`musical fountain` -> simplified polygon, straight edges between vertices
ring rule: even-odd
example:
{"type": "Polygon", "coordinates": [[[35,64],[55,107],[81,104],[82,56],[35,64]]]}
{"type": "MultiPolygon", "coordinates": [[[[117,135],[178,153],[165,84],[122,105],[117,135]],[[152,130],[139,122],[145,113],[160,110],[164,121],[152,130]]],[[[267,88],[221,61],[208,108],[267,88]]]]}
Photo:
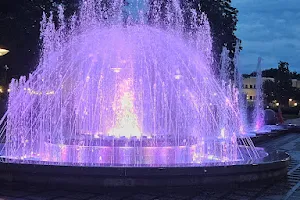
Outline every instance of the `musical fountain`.
{"type": "MultiPolygon", "coordinates": [[[[92,173],[95,182],[104,185],[120,185],[191,184],[198,184],[208,177],[215,177],[221,174],[234,177],[246,169],[247,173],[270,174],[265,170],[254,168],[258,165],[266,165],[285,173],[286,164],[289,159],[287,155],[268,153],[261,148],[256,148],[245,132],[240,110],[239,89],[224,76],[221,80],[217,78],[212,70],[212,40],[209,22],[206,15],[193,9],[182,9],[179,1],[138,1],[137,6],[125,5],[123,1],[83,0],[79,12],[69,19],[64,19],[63,6],[58,7],[58,23],[53,22],[54,14],[44,15],[41,24],[41,38],[43,42],[40,63],[31,75],[11,81],[7,112],[1,121],[1,138],[6,138],[1,153],[2,164],[0,168],[24,170],[37,174],[52,174],[43,178],[48,180],[60,173],[79,176],[78,182],[91,182],[85,180],[87,174],[92,173]],[[171,177],[174,182],[154,181],[152,176],[159,177],[171,177]],[[191,176],[199,177],[185,183],[181,178],[186,176],[190,180],[191,176]],[[281,159],[274,164],[273,158],[281,159]],[[119,183],[120,179],[127,181],[119,183]],[[180,177],[180,181],[173,180],[180,177]],[[35,166],[34,170],[28,170],[35,166]]],[[[223,67],[228,68],[230,61],[228,56],[223,56],[223,67]]],[[[27,180],[13,176],[17,179],[27,180]]]]}

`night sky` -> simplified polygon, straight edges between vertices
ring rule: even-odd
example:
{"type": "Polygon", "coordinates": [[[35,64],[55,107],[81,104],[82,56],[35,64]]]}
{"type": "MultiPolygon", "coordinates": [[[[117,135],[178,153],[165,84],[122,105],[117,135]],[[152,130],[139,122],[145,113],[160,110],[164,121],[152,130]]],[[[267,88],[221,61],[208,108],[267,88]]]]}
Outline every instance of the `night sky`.
{"type": "Polygon", "coordinates": [[[6,64],[9,68],[8,73],[8,78],[17,77],[21,75],[26,75],[34,70],[39,63],[40,43],[40,22],[44,11],[49,14],[49,10],[55,11],[56,5],[55,3],[63,3],[69,12],[66,13],[67,17],[70,16],[78,5],[79,0],[0,0],[0,47],[5,48],[10,50],[10,53],[0,59],[0,66],[1,76],[5,72],[4,67],[6,64]],[[67,1],[70,3],[66,5],[67,1]],[[71,4],[70,2],[77,2],[71,4]]]}
{"type": "Polygon", "coordinates": [[[32,71],[36,66],[36,63],[38,63],[38,56],[39,52],[38,48],[39,38],[39,25],[42,12],[42,8],[33,6],[30,0],[0,0],[0,46],[9,49],[10,53],[0,59],[0,65],[2,74],[3,72],[3,66],[8,64],[9,70],[9,76],[17,76],[28,73],[28,71],[32,71]]]}
{"type": "MultiPolygon", "coordinates": [[[[290,62],[290,69],[300,72],[300,45],[300,7],[299,0],[233,0],[233,5],[239,9],[239,19],[237,35],[243,42],[243,50],[241,54],[241,63],[243,72],[251,72],[255,70],[256,61],[258,56],[262,56],[264,60],[263,68],[267,68],[276,67],[279,60],[290,62]]],[[[8,64],[9,70],[9,77],[16,77],[34,70],[38,64],[39,54],[39,25],[42,13],[45,7],[41,6],[36,6],[36,2],[51,2],[51,0],[0,0],[0,46],[9,49],[10,53],[0,59],[1,73],[4,73],[4,66],[8,64]]]]}
{"type": "Polygon", "coordinates": [[[239,11],[239,18],[237,35],[243,42],[243,50],[241,54],[241,61],[243,72],[251,72],[255,70],[255,68],[258,56],[260,56],[264,59],[263,64],[264,69],[277,67],[279,60],[289,62],[291,71],[295,71],[300,72],[300,0],[232,0],[233,4],[239,11]]]}

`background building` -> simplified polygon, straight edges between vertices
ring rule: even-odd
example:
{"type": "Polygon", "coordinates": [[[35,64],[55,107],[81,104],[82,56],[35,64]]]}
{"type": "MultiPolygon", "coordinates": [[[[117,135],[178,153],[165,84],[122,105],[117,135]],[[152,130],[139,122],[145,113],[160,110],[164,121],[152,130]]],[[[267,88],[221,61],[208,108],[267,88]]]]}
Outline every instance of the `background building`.
{"type": "MultiPolygon", "coordinates": [[[[246,95],[247,95],[247,99],[249,102],[253,102],[256,98],[256,77],[250,77],[248,78],[244,78],[243,81],[243,90],[246,95]]],[[[267,80],[275,81],[274,80],[274,78],[262,77],[263,82],[267,80]]]]}
{"type": "Polygon", "coordinates": [[[292,87],[299,88],[300,88],[300,80],[294,79],[292,79],[292,87]]]}
{"type": "MultiPolygon", "coordinates": [[[[252,103],[255,101],[256,97],[256,77],[249,77],[243,79],[243,90],[247,97],[247,101],[250,103],[252,103]]],[[[300,89],[300,80],[294,79],[292,79],[292,87],[300,89]]],[[[290,100],[289,98],[289,106],[291,107],[295,107],[299,105],[300,105],[300,102],[298,102],[295,100],[291,98],[290,100]]],[[[262,77],[263,82],[269,80],[274,82],[274,78],[266,77],[262,77]]],[[[275,101],[271,103],[272,105],[279,106],[279,104],[275,101]]]]}

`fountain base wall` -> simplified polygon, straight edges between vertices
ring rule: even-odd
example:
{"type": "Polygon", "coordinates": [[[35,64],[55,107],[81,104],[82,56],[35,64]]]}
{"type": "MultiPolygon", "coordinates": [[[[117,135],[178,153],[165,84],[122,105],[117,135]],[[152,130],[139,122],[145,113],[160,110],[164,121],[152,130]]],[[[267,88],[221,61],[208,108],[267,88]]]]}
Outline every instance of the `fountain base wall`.
{"type": "Polygon", "coordinates": [[[9,163],[0,163],[0,181],[4,183],[19,183],[34,184],[59,185],[69,187],[81,187],[118,186],[189,186],[231,183],[238,183],[280,178],[286,176],[288,167],[290,160],[290,156],[283,152],[275,152],[270,154],[261,161],[256,163],[238,162],[229,164],[219,163],[197,166],[158,167],[118,167],[105,166],[99,167],[73,166],[42,165],[9,163]]]}

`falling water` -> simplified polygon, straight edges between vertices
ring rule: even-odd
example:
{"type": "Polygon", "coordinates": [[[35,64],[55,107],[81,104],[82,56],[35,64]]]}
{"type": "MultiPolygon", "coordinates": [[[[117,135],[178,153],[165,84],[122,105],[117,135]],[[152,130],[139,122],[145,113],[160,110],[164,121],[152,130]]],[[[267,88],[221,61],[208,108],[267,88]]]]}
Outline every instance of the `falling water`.
{"type": "Polygon", "coordinates": [[[261,66],[262,58],[259,57],[258,60],[257,68],[256,83],[256,89],[255,106],[253,115],[255,131],[259,131],[262,127],[264,124],[264,109],[263,100],[262,83],[263,85],[262,77],[262,73],[261,66]]]}
{"type": "MultiPolygon", "coordinates": [[[[2,153],[3,162],[9,162],[66,165],[81,165],[96,166],[101,165],[160,166],[225,163],[254,160],[260,157],[251,140],[244,136],[240,128],[243,124],[239,107],[239,90],[230,82],[224,82],[227,78],[226,72],[222,83],[212,73],[212,41],[209,22],[205,14],[192,9],[183,10],[178,0],[162,1],[157,0],[137,1],[135,9],[125,4],[123,0],[105,1],[84,0],[81,5],[80,11],[68,20],[64,18],[63,7],[59,6],[58,25],[54,26],[53,13],[43,15],[41,26],[41,37],[43,44],[40,63],[28,79],[23,77],[11,80],[7,114],[2,118],[1,136],[5,135],[6,140],[2,153]]],[[[225,71],[229,68],[228,51],[224,49],[223,62],[225,71]]]]}
{"type": "Polygon", "coordinates": [[[244,133],[248,133],[249,131],[249,123],[247,119],[247,103],[246,96],[243,90],[243,78],[241,72],[240,74],[239,58],[240,48],[241,44],[239,40],[237,40],[236,43],[235,51],[234,60],[233,60],[235,68],[234,75],[234,80],[235,84],[238,89],[239,93],[238,96],[239,101],[238,106],[239,104],[240,118],[241,122],[242,126],[241,125],[240,131],[244,133]]]}
{"type": "Polygon", "coordinates": [[[230,74],[231,70],[230,69],[230,65],[229,50],[225,47],[223,47],[221,55],[221,63],[220,76],[221,82],[223,82],[225,84],[229,84],[230,78],[230,74]]]}

